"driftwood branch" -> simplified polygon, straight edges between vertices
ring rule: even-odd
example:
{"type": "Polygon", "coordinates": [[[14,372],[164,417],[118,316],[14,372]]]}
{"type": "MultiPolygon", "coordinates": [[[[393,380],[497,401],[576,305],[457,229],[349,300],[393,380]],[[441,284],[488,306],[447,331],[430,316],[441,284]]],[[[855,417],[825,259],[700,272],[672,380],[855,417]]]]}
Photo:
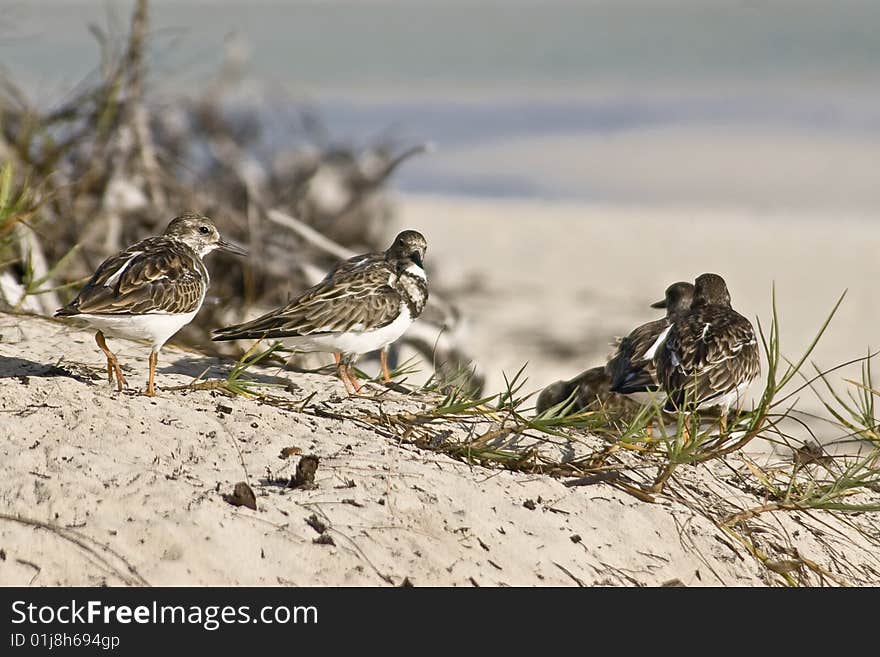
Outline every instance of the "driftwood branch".
{"type": "Polygon", "coordinates": [[[153,204],[160,210],[164,210],[166,203],[165,194],[160,181],[160,172],[149,128],[149,119],[144,100],[144,45],[148,28],[148,0],[138,0],[132,19],[129,47],[127,55],[129,76],[127,87],[127,105],[130,111],[130,120],[136,139],[141,162],[153,204]]]}
{"type": "Polygon", "coordinates": [[[317,248],[339,259],[347,259],[356,255],[354,251],[340,245],[320,233],[303,222],[287,214],[275,209],[270,209],[265,213],[269,220],[279,225],[286,227],[317,248]]]}

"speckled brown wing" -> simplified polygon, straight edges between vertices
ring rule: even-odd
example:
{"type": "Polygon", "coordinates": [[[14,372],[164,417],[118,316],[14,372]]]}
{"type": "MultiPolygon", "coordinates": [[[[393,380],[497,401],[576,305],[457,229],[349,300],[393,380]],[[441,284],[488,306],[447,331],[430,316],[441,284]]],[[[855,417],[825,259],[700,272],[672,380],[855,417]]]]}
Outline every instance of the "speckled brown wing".
{"type": "Polygon", "coordinates": [[[323,280],[327,280],[350,273],[363,268],[379,266],[385,259],[385,253],[377,252],[354,256],[338,263],[331,269],[328,272],[323,280]]]}
{"type": "Polygon", "coordinates": [[[215,331],[214,341],[245,339],[279,338],[376,329],[388,325],[398,317],[403,300],[401,296],[389,283],[395,274],[393,269],[381,262],[376,262],[370,267],[337,268],[333,277],[326,279],[284,307],[248,322],[215,331]]]}
{"type": "Polygon", "coordinates": [[[147,239],[104,261],[73,301],[57,312],[57,316],[71,316],[81,314],[137,315],[156,313],[187,313],[198,309],[204,296],[209,278],[199,256],[185,245],[160,237],[147,239]]]}
{"type": "Polygon", "coordinates": [[[653,359],[646,359],[645,354],[652,348],[659,337],[670,326],[666,318],[650,322],[638,327],[621,340],[615,353],[606,366],[606,372],[611,380],[611,391],[624,394],[655,390],[659,387],[653,359]]]}
{"type": "Polygon", "coordinates": [[[658,377],[669,396],[666,406],[667,410],[681,409],[686,402],[689,406],[710,405],[713,400],[735,390],[738,386],[755,378],[760,374],[759,350],[754,329],[748,320],[731,309],[723,306],[705,306],[684,315],[675,321],[656,360],[658,377]]]}

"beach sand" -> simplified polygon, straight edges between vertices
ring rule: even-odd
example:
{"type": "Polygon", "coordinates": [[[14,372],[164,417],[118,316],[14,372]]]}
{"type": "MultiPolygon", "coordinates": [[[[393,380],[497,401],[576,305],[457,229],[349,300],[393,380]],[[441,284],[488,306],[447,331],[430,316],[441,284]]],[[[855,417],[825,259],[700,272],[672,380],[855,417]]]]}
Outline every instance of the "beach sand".
{"type": "MultiPolygon", "coordinates": [[[[145,382],[147,346],[111,339],[134,389],[119,394],[106,384],[104,366],[90,334],[56,321],[0,314],[0,549],[0,585],[475,585],[740,585],[768,585],[781,580],[716,525],[720,516],[762,504],[761,499],[730,484],[731,473],[746,470],[739,457],[676,474],[676,493],[648,503],[601,481],[576,481],[474,466],[407,444],[362,420],[370,415],[417,411],[436,400],[420,395],[403,395],[367,384],[368,398],[346,398],[342,384],[332,376],[255,368],[246,373],[251,380],[287,385],[267,392],[291,400],[287,410],[242,397],[229,398],[212,391],[170,391],[161,389],[188,383],[208,366],[207,378],[224,377],[233,364],[170,347],[163,351],[158,374],[159,397],[151,399],[135,393],[145,382]],[[314,489],[287,487],[302,454],[319,456],[314,489]],[[238,482],[248,482],[256,495],[256,510],[224,501],[238,482]],[[299,448],[301,454],[279,459],[283,448],[299,448]]],[[[855,528],[877,520],[866,514],[845,523],[831,516],[776,514],[756,540],[774,558],[791,561],[781,549],[793,549],[833,575],[820,580],[804,570],[804,582],[880,583],[880,566],[873,547],[855,528]]],[[[450,427],[451,438],[462,438],[463,431],[450,427]]]]}

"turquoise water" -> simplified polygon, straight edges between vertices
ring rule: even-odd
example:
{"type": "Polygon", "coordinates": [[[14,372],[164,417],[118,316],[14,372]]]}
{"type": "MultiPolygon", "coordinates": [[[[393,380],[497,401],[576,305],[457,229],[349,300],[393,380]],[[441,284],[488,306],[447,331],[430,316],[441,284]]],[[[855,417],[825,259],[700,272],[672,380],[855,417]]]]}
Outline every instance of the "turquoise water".
{"type": "MultiPolygon", "coordinates": [[[[880,1],[719,1],[713,0],[582,2],[259,2],[186,1],[152,4],[153,46],[150,54],[154,90],[166,94],[197,89],[218,69],[226,37],[234,32],[249,54],[248,80],[274,100],[261,99],[268,117],[276,117],[273,138],[295,140],[288,116],[292,102],[307,97],[324,113],[330,130],[342,137],[363,138],[391,127],[414,139],[432,139],[444,152],[485,142],[543,135],[617,133],[651,127],[717,124],[762,128],[786,127],[817,134],[874,134],[880,131],[880,1]]],[[[87,24],[126,26],[131,2],[0,0],[0,64],[40,102],[49,102],[94,69],[98,50],[87,24]]],[[[557,193],[521,177],[438,174],[423,166],[401,170],[399,184],[410,190],[484,194],[543,195],[557,193]]]]}

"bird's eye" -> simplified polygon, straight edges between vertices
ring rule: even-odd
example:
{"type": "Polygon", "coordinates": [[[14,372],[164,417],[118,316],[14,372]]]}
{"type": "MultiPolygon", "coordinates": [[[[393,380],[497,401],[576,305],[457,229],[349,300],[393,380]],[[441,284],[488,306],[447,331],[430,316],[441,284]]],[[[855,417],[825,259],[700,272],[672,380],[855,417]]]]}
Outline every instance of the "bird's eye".
{"type": "Polygon", "coordinates": [[[210,233],[210,228],[204,225],[199,227],[199,232],[202,234],[206,235],[210,233]]]}

